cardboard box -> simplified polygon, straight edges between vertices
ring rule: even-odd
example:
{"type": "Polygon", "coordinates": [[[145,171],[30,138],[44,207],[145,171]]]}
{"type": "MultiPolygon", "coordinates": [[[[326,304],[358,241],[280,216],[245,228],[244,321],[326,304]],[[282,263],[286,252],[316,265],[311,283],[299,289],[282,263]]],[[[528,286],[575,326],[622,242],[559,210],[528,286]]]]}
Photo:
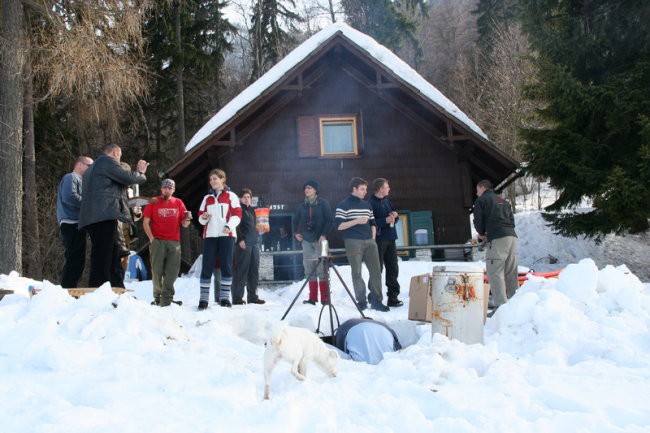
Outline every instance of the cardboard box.
{"type": "Polygon", "coordinates": [[[413,276],[411,279],[409,294],[409,308],[408,319],[411,320],[427,322],[431,322],[432,318],[432,278],[431,274],[422,274],[424,275],[413,276]]]}

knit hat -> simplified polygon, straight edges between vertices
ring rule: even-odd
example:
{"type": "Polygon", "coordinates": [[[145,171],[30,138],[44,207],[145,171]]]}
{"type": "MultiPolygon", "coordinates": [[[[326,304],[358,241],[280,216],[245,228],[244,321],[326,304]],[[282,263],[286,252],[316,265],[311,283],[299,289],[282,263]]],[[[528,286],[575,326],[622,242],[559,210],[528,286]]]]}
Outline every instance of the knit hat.
{"type": "Polygon", "coordinates": [[[315,180],[309,180],[305,182],[303,186],[303,189],[309,186],[313,188],[318,192],[319,187],[319,183],[315,180]]]}
{"type": "Polygon", "coordinates": [[[174,180],[170,179],[164,179],[161,184],[161,188],[168,188],[175,189],[175,184],[174,180]]]}

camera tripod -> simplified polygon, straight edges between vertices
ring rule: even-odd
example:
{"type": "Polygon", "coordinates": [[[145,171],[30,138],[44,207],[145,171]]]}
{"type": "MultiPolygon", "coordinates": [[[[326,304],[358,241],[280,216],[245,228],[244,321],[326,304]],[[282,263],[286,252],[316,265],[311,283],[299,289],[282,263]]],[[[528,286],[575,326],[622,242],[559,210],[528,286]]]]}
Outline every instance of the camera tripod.
{"type": "Polygon", "coordinates": [[[294,305],[311,278],[316,274],[319,265],[322,263],[324,268],[324,273],[326,278],[328,290],[328,296],[329,302],[321,306],[316,333],[320,332],[321,319],[324,311],[328,307],[330,321],[331,339],[329,343],[334,344],[334,333],[340,324],[337,311],[333,304],[331,293],[330,274],[330,268],[334,270],[339,280],[345,289],[353,303],[363,318],[367,318],[359,307],[353,295],[345,283],[336,266],[330,261],[335,258],[345,257],[344,253],[343,255],[328,255],[318,257],[318,261],[308,276],[282,317],[281,320],[284,320],[294,305]],[[334,329],[334,317],[336,315],[337,327],[334,329]]]}

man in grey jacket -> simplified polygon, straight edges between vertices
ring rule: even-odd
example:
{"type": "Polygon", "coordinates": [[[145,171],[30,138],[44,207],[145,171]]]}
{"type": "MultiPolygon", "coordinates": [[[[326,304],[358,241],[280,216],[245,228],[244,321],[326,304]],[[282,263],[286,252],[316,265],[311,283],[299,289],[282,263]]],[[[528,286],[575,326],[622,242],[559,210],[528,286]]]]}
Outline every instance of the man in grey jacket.
{"type": "Polygon", "coordinates": [[[516,254],[517,239],[514,218],[510,203],[495,193],[492,184],[489,180],[482,180],[477,184],[476,191],[478,197],[473,207],[474,225],[480,240],[487,242],[486,263],[487,276],[492,296],[492,302],[495,307],[499,307],[513,296],[518,287],[518,270],[516,254]]]}
{"type": "Polygon", "coordinates": [[[57,221],[59,225],[61,240],[65,250],[65,263],[60,273],[61,277],[60,283],[63,288],[76,288],[85,266],[86,242],[86,233],[78,228],[78,223],[82,194],[82,177],[88,168],[93,163],[92,159],[86,156],[79,156],[75,162],[73,171],[64,175],[59,184],[57,198],[57,221]]]}
{"type": "Polygon", "coordinates": [[[81,207],[79,217],[79,228],[84,228],[89,232],[92,243],[91,251],[89,277],[89,287],[98,287],[107,281],[114,287],[120,287],[124,285],[111,270],[120,267],[119,248],[117,240],[117,220],[132,223],[126,197],[125,189],[128,185],[137,184],[143,184],[146,180],[145,174],[148,164],[145,160],[138,161],[135,171],[126,170],[120,166],[122,151],[118,145],[110,144],[103,147],[103,152],[86,171],[83,177],[83,189],[81,207]]]}

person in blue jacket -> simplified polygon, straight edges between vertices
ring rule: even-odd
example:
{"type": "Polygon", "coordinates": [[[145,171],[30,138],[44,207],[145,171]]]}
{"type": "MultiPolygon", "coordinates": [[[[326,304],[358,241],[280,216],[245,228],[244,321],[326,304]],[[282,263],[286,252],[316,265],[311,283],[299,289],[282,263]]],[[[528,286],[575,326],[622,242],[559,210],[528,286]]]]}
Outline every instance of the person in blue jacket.
{"type": "Polygon", "coordinates": [[[83,175],[93,162],[92,158],[85,156],[79,156],[74,163],[73,171],[63,176],[59,184],[57,198],[57,221],[59,225],[61,239],[65,252],[65,263],[60,272],[60,283],[63,288],[76,288],[81,277],[85,266],[86,242],[86,233],[78,228],[82,196],[82,183],[83,175]]]}

